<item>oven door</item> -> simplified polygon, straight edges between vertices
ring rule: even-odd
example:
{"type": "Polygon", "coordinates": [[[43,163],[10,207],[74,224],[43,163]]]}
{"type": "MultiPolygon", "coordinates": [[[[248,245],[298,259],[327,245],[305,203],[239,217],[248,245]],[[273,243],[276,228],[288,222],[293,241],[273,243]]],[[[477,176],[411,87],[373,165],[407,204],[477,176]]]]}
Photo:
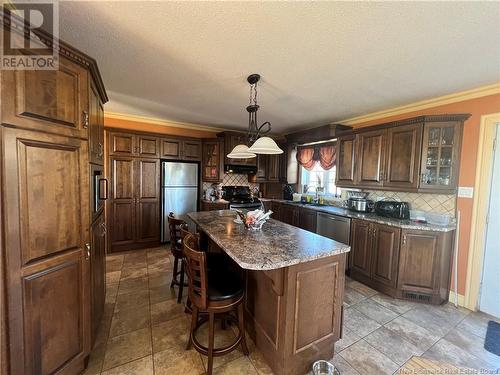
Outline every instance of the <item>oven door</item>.
{"type": "Polygon", "coordinates": [[[105,201],[108,197],[108,182],[104,175],[103,170],[101,166],[91,165],[91,182],[92,186],[91,193],[91,209],[93,220],[98,217],[103,210],[105,201]]]}

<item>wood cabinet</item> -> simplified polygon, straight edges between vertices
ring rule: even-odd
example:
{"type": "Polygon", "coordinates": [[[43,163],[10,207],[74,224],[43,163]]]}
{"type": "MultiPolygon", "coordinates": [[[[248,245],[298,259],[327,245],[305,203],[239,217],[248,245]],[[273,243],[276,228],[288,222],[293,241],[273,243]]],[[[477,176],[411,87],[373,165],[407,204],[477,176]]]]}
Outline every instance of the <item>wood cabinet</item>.
{"type": "Polygon", "coordinates": [[[397,282],[399,251],[399,241],[401,233],[401,229],[396,227],[374,223],[365,220],[353,219],[351,230],[351,277],[359,280],[373,286],[379,290],[387,293],[395,290],[397,282]]]}
{"type": "Polygon", "coordinates": [[[399,297],[422,302],[439,303],[448,299],[451,277],[453,232],[437,232],[410,230],[403,230],[401,244],[399,268],[398,291],[399,297]]]}
{"type": "Polygon", "coordinates": [[[350,134],[339,136],[337,143],[337,186],[344,187],[407,191],[455,193],[458,182],[460,152],[463,123],[470,115],[460,114],[458,115],[443,115],[423,116],[359,129],[350,134]]]}
{"type": "Polygon", "coordinates": [[[150,135],[119,132],[109,132],[109,151],[110,155],[123,156],[135,156],[156,158],[160,158],[160,143],[158,138],[150,135]]]}
{"type": "Polygon", "coordinates": [[[279,154],[275,155],[268,155],[267,170],[267,182],[282,182],[284,174],[286,177],[286,171],[283,171],[283,166],[284,162],[283,161],[287,156],[283,154],[279,154]]]}
{"type": "Polygon", "coordinates": [[[385,147],[385,141],[386,129],[360,133],[356,137],[356,142],[358,146],[357,157],[357,166],[356,185],[370,187],[383,185],[384,177],[385,147]]]}
{"type": "Polygon", "coordinates": [[[298,207],[295,209],[299,212],[297,213],[298,221],[298,227],[311,232],[316,232],[316,227],[317,223],[316,221],[317,217],[317,213],[316,211],[305,208],[298,207]]]}
{"type": "Polygon", "coordinates": [[[223,169],[223,156],[221,155],[222,143],[221,138],[210,138],[206,139],[203,139],[202,146],[202,182],[221,182],[224,174],[223,169]]]}
{"type": "Polygon", "coordinates": [[[110,164],[111,179],[112,183],[110,207],[110,239],[111,251],[118,251],[142,247],[146,245],[156,245],[159,241],[159,227],[160,177],[160,159],[121,157],[110,157],[110,164]]]}
{"type": "Polygon", "coordinates": [[[241,144],[247,144],[247,134],[245,133],[234,132],[226,131],[227,132],[218,133],[217,136],[223,138],[224,148],[224,164],[240,165],[257,166],[257,158],[239,159],[233,159],[227,158],[227,154],[231,152],[236,145],[241,144]]]}
{"type": "Polygon", "coordinates": [[[268,180],[268,155],[257,155],[256,159],[257,161],[257,171],[255,175],[255,182],[259,183],[260,182],[267,182],[268,180]]]}
{"type": "Polygon", "coordinates": [[[266,202],[265,205],[268,206],[267,208],[272,210],[273,212],[272,218],[282,221],[288,224],[296,226],[302,229],[307,230],[312,232],[316,232],[317,216],[317,211],[309,209],[305,207],[295,206],[289,204],[273,201],[271,202],[266,202]]]}
{"type": "Polygon", "coordinates": [[[89,242],[89,199],[88,142],[80,139],[14,128],[1,127],[2,149],[2,168],[5,178],[2,187],[4,238],[0,242],[4,248],[2,254],[8,267],[5,281],[7,304],[10,374],[20,374],[77,373],[83,371],[83,360],[89,353],[90,341],[89,259],[86,246],[89,242]]]}
{"type": "Polygon", "coordinates": [[[90,85],[89,96],[89,156],[90,162],[99,165],[104,165],[104,113],[103,106],[97,87],[92,81],[90,85]]]}
{"type": "Polygon", "coordinates": [[[92,343],[94,343],[104,310],[105,300],[105,284],[106,262],[105,258],[106,254],[106,234],[107,232],[104,218],[104,214],[101,214],[91,226],[90,257],[91,299],[91,323],[92,343]]]}
{"type": "Polygon", "coordinates": [[[229,203],[227,202],[218,202],[220,201],[210,202],[202,199],[201,204],[201,210],[203,211],[207,211],[222,210],[229,209],[229,203]]]}
{"type": "Polygon", "coordinates": [[[356,177],[355,172],[356,151],[355,142],[355,135],[346,135],[338,138],[337,143],[337,153],[336,176],[336,185],[340,187],[347,186],[354,186],[356,177]]]}

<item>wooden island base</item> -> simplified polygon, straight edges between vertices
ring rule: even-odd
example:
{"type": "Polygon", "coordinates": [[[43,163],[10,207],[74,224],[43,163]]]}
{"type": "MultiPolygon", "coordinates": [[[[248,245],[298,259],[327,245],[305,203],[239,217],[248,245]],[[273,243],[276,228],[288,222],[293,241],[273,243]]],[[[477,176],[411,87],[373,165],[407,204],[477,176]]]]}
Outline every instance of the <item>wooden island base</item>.
{"type": "Polygon", "coordinates": [[[344,253],[275,270],[263,271],[247,270],[247,290],[245,306],[247,330],[275,374],[305,374],[309,372],[314,361],[321,359],[330,360],[334,354],[334,344],[341,337],[343,295],[345,279],[344,275],[346,254],[344,253]]]}

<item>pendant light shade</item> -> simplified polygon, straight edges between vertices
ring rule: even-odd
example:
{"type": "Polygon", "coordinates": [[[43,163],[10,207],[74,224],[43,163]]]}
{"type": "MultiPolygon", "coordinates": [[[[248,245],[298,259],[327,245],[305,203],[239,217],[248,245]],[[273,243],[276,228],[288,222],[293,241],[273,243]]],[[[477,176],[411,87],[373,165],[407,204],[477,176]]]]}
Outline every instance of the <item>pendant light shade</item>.
{"type": "Polygon", "coordinates": [[[283,150],[279,148],[275,141],[269,137],[265,136],[257,139],[252,146],[248,148],[248,152],[256,154],[282,154],[283,150]]]}
{"type": "Polygon", "coordinates": [[[232,151],[228,154],[227,155],[228,158],[239,159],[253,158],[257,156],[255,153],[250,152],[248,146],[247,146],[243,144],[239,144],[234,147],[232,151]]]}

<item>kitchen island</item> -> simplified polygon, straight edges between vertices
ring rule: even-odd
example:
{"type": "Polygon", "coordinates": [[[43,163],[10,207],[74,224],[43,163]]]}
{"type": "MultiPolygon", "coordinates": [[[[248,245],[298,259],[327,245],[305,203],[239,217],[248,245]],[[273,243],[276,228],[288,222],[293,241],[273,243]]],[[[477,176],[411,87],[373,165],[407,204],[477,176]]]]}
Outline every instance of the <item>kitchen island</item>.
{"type": "Polygon", "coordinates": [[[201,236],[201,241],[214,244],[223,251],[238,265],[246,271],[246,290],[245,313],[247,330],[275,374],[303,374],[309,371],[313,362],[319,359],[332,359],[334,352],[334,344],[341,336],[344,277],[346,254],[351,248],[346,245],[273,219],[269,220],[260,231],[252,231],[233,221],[236,217],[236,212],[228,210],[217,211],[188,213],[189,218],[196,224],[201,236]]]}

